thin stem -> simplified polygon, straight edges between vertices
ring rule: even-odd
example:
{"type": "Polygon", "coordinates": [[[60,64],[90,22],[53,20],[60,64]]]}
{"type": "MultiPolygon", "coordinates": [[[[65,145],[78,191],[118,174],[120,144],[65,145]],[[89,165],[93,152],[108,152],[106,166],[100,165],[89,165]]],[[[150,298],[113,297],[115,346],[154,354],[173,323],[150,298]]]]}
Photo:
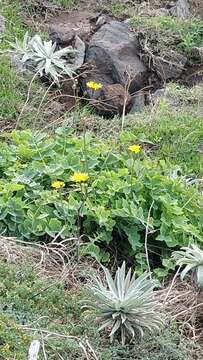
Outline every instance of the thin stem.
{"type": "Polygon", "coordinates": [[[133,155],[133,158],[131,170],[131,182],[130,180],[131,188],[131,195],[133,191],[132,188],[133,182],[134,168],[135,162],[135,158],[133,155]]]}
{"type": "Polygon", "coordinates": [[[24,111],[28,103],[30,97],[31,89],[33,83],[36,77],[39,75],[37,71],[32,78],[29,85],[28,90],[28,91],[27,95],[26,100],[21,110],[17,120],[16,122],[15,129],[17,129],[21,118],[24,111]]]}
{"type": "Polygon", "coordinates": [[[150,221],[151,212],[154,204],[154,200],[153,200],[150,207],[148,212],[146,228],[145,233],[145,252],[147,264],[149,275],[151,280],[152,277],[151,276],[151,270],[150,265],[148,252],[148,248],[147,244],[148,240],[149,227],[150,221]]]}

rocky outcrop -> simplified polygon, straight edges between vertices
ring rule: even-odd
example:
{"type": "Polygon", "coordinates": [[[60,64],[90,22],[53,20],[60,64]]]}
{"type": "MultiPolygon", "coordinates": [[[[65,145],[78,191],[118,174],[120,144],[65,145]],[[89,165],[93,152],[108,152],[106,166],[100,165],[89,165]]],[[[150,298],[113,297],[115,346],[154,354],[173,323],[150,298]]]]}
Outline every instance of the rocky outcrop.
{"type": "Polygon", "coordinates": [[[128,25],[117,21],[111,21],[111,22],[102,26],[93,36],[90,42],[86,55],[86,61],[93,69],[89,77],[95,81],[99,82],[103,82],[107,84],[119,84],[125,87],[130,84],[129,91],[133,92],[138,90],[145,86],[147,69],[139,56],[140,53],[139,44],[133,33],[129,29],[128,25]]]}

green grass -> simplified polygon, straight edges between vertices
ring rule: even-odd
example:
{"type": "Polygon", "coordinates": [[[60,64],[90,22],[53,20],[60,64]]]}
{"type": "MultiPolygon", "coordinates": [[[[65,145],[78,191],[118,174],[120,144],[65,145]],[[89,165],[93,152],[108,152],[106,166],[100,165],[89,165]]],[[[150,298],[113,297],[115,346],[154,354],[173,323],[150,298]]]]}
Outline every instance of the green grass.
{"type": "MultiPolygon", "coordinates": [[[[23,326],[27,325],[34,329],[43,329],[48,331],[71,336],[76,336],[83,340],[87,337],[97,354],[100,360],[123,359],[158,360],[188,360],[193,359],[193,354],[196,350],[196,359],[202,359],[198,357],[199,347],[181,337],[174,326],[164,331],[161,336],[146,336],[143,341],[137,339],[135,343],[130,346],[122,347],[116,342],[110,347],[107,337],[97,335],[97,328],[92,317],[86,316],[81,309],[81,301],[88,297],[84,292],[85,287],[81,284],[79,288],[73,288],[68,291],[71,286],[70,282],[68,278],[61,282],[51,278],[40,278],[31,264],[17,265],[5,263],[0,260],[0,357],[1,360],[26,360],[29,346],[33,339],[41,339],[40,331],[27,331],[23,330],[23,326]]],[[[54,337],[49,337],[45,342],[45,350],[49,360],[55,360],[60,358],[59,354],[65,359],[85,359],[84,354],[75,341],[54,337]]],[[[42,350],[39,359],[43,359],[42,350]]]]}
{"type": "MultiPolygon", "coordinates": [[[[14,127],[21,111],[26,101],[29,85],[33,76],[33,73],[22,74],[18,69],[13,66],[11,61],[12,53],[7,50],[11,49],[11,43],[15,43],[15,38],[22,39],[26,31],[29,31],[30,35],[35,33],[34,27],[29,28],[25,26],[23,21],[22,4],[20,1],[13,2],[6,0],[2,2],[2,14],[6,20],[6,32],[2,35],[0,45],[0,78],[2,78],[0,92],[0,119],[2,128],[10,123],[14,127]]],[[[32,85],[28,103],[23,112],[19,123],[20,127],[24,128],[34,123],[32,118],[36,117],[37,110],[43,95],[46,90],[45,86],[39,81],[35,80],[32,85]]],[[[37,126],[44,121],[44,115],[41,111],[40,113],[35,121],[37,126]]]]}

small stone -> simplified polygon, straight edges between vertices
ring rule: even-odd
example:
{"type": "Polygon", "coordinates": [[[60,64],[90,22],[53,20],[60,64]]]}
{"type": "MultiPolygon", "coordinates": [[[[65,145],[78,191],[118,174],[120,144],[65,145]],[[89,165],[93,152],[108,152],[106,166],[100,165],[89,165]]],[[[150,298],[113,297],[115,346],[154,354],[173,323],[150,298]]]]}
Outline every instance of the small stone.
{"type": "Polygon", "coordinates": [[[46,115],[54,115],[54,116],[62,114],[65,110],[65,108],[64,104],[61,103],[57,101],[53,101],[51,102],[50,102],[48,107],[46,109],[46,115]]]}
{"type": "Polygon", "coordinates": [[[106,23],[107,21],[107,16],[103,15],[99,16],[96,22],[96,26],[99,27],[100,27],[106,23]]]}
{"type": "Polygon", "coordinates": [[[22,63],[21,58],[22,57],[18,54],[14,54],[16,53],[12,54],[11,55],[11,63],[14,68],[20,73],[22,74],[23,73],[27,72],[28,69],[27,69],[26,65],[22,63]]]}
{"type": "Polygon", "coordinates": [[[153,66],[159,78],[164,81],[176,79],[178,79],[182,73],[187,62],[187,58],[180,54],[176,52],[171,50],[168,54],[163,57],[157,56],[154,57],[154,59],[153,66]]]}
{"type": "Polygon", "coordinates": [[[165,88],[160,88],[162,89],[157,89],[151,96],[152,102],[155,103],[156,101],[160,101],[165,96],[167,91],[166,90],[165,88]]]}
{"type": "Polygon", "coordinates": [[[130,109],[130,114],[133,114],[139,112],[144,108],[145,104],[145,95],[141,92],[137,93],[139,94],[135,94],[134,98],[133,96],[131,111],[130,109]]]}
{"type": "Polygon", "coordinates": [[[190,17],[190,9],[189,4],[187,0],[178,0],[175,6],[171,7],[169,11],[172,16],[178,17],[182,19],[186,19],[190,17]]]}
{"type": "Polygon", "coordinates": [[[76,36],[75,41],[75,43],[74,48],[76,49],[75,58],[74,56],[73,70],[77,70],[78,69],[83,65],[85,56],[85,52],[86,48],[85,43],[78,37],[80,36],[76,36]]]}

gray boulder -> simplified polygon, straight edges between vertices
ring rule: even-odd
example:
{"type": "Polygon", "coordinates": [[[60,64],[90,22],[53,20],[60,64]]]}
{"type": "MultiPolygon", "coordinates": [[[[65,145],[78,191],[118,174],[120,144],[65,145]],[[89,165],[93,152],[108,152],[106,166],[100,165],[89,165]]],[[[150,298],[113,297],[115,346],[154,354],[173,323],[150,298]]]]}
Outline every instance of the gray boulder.
{"type": "Polygon", "coordinates": [[[125,87],[129,84],[129,78],[130,80],[130,93],[138,90],[145,86],[146,81],[147,69],[139,55],[140,53],[138,40],[130,30],[127,24],[116,21],[111,21],[111,22],[102,26],[93,36],[91,40],[87,51],[85,60],[93,69],[89,75],[89,78],[93,80],[108,84],[120,84],[125,87]]]}
{"type": "Polygon", "coordinates": [[[171,7],[170,10],[170,14],[173,16],[179,17],[183,19],[186,19],[190,17],[190,9],[189,4],[187,0],[178,0],[175,6],[171,7]]]}

